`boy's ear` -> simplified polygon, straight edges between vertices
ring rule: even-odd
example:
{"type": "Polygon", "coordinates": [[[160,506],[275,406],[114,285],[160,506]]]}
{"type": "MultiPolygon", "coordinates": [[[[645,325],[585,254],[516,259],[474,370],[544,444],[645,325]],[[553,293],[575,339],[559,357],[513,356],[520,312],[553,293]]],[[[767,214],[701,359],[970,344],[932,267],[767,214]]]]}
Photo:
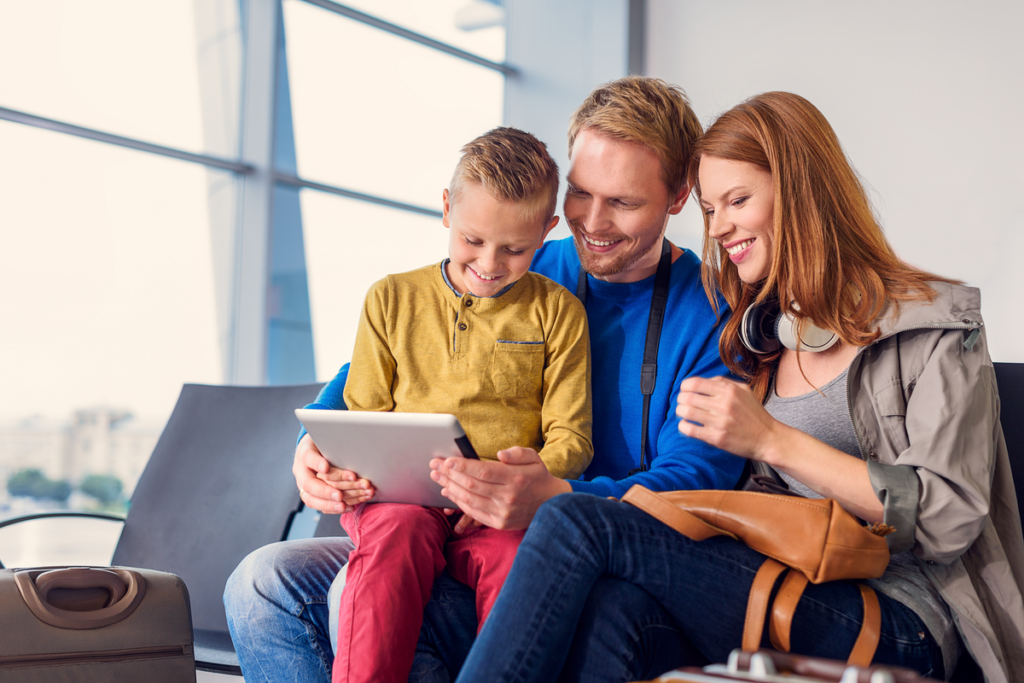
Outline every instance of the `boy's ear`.
{"type": "Polygon", "coordinates": [[[553,228],[558,224],[559,220],[559,216],[555,215],[557,216],[553,216],[550,222],[544,230],[542,234],[540,242],[543,243],[546,238],[553,228]]]}
{"type": "Polygon", "coordinates": [[[443,215],[442,222],[445,228],[450,228],[449,222],[450,204],[450,194],[448,189],[443,189],[443,215]]]}
{"type": "Polygon", "coordinates": [[[671,205],[670,205],[668,213],[674,215],[680,213],[690,195],[690,189],[688,184],[684,183],[678,194],[671,205]]]}

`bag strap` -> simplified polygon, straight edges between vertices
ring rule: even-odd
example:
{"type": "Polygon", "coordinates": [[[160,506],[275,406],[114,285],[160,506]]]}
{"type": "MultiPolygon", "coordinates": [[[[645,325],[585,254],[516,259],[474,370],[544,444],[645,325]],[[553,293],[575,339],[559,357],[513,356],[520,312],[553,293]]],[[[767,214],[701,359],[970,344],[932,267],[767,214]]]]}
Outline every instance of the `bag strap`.
{"type": "Polygon", "coordinates": [[[784,652],[790,652],[790,638],[792,622],[796,607],[808,583],[806,575],[798,571],[790,571],[785,578],[772,604],[772,615],[769,630],[772,645],[777,649],[784,652]]]}
{"type": "Polygon", "coordinates": [[[862,599],[864,606],[864,616],[861,630],[848,659],[848,664],[864,668],[870,665],[876,651],[880,639],[881,616],[879,602],[875,590],[864,584],[859,584],[862,599]]]}
{"type": "MultiPolygon", "coordinates": [[[[667,239],[663,239],[661,256],[657,267],[645,340],[644,354],[641,370],[642,411],[640,453],[640,466],[629,471],[628,476],[648,470],[649,466],[646,461],[650,404],[657,377],[657,358],[662,328],[668,300],[672,261],[671,256],[671,244],[667,239]]],[[[581,266],[577,286],[576,295],[585,307],[587,298],[588,283],[586,270],[581,266]]]]}
{"type": "Polygon", "coordinates": [[[629,476],[649,469],[645,458],[649,436],[648,431],[650,404],[657,377],[657,359],[662,327],[667,305],[671,265],[671,245],[667,239],[663,239],[663,248],[656,273],[645,343],[643,362],[641,370],[642,414],[642,425],[640,460],[640,466],[629,472],[629,476]]]}
{"type": "Polygon", "coordinates": [[[716,536],[722,535],[738,540],[735,534],[715,526],[701,519],[695,515],[667,501],[656,493],[642,486],[634,485],[622,496],[621,501],[635,506],[680,533],[694,541],[699,541],[716,536]]]}
{"type": "Polygon", "coordinates": [[[757,571],[750,590],[742,638],[742,650],[750,652],[756,652],[760,647],[764,624],[772,589],[777,579],[789,567],[768,557],[757,571]]]}
{"type": "MultiPolygon", "coordinates": [[[[771,591],[779,575],[789,568],[769,557],[759,568],[750,591],[742,643],[743,650],[754,653],[759,647],[771,591]]],[[[797,605],[808,583],[807,577],[801,571],[789,569],[773,602],[769,633],[773,647],[783,652],[790,652],[791,627],[797,605]]],[[[881,613],[877,595],[873,589],[864,584],[858,584],[864,608],[862,627],[848,657],[848,665],[866,668],[871,665],[880,639],[881,613]]]]}

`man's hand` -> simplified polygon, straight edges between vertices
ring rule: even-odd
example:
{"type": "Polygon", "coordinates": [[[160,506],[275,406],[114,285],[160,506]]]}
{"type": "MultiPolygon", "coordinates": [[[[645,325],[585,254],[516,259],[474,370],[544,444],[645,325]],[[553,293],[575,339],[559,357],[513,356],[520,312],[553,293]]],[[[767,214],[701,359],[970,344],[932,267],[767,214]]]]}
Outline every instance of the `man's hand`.
{"type": "Polygon", "coordinates": [[[296,447],[293,463],[293,474],[300,492],[300,497],[305,505],[324,513],[335,514],[344,512],[353,506],[370,498],[374,492],[368,481],[359,478],[352,472],[332,467],[313,442],[309,434],[305,434],[296,447]]]}
{"type": "Polygon", "coordinates": [[[571,492],[569,483],[551,475],[535,450],[527,448],[515,447],[497,452],[499,462],[474,460],[463,458],[436,458],[430,461],[432,479],[443,487],[442,494],[458,505],[465,515],[456,526],[455,533],[462,533],[473,520],[495,529],[525,529],[542,503],[558,494],[571,492]]]}

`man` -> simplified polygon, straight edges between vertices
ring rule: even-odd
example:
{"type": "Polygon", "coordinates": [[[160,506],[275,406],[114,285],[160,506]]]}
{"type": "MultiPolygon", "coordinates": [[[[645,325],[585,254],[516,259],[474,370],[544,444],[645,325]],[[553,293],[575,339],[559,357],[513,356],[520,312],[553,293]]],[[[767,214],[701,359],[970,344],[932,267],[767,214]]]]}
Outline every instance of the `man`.
{"type": "MultiPolygon", "coordinates": [[[[685,178],[693,143],[702,130],[682,91],[654,78],[628,77],[596,89],[574,114],[569,131],[570,165],[564,211],[573,238],[547,243],[535,256],[532,268],[585,297],[591,336],[594,414],[594,459],[580,480],[564,481],[552,476],[532,449],[514,448],[500,455],[500,462],[466,462],[459,459],[434,459],[432,477],[466,514],[455,528],[458,533],[473,519],[493,528],[524,529],[545,500],[570,491],[619,496],[636,482],[654,490],[733,487],[742,471],[743,461],[680,434],[674,416],[677,388],[685,377],[726,375],[717,348],[722,323],[709,305],[700,281],[698,258],[664,241],[668,218],[681,210],[690,193],[685,178]],[[667,278],[663,311],[656,310],[655,282],[667,278]]],[[[229,581],[225,602],[244,673],[250,682],[263,679],[329,680],[331,667],[327,599],[328,586],[344,563],[348,547],[338,540],[318,540],[271,545],[246,558],[229,581]]],[[[434,600],[428,608],[411,680],[454,678],[476,630],[473,596],[444,573],[435,582],[434,600]]],[[[342,512],[351,501],[315,476],[329,466],[315,449],[298,449],[293,470],[305,504],[326,513],[342,512]]]]}

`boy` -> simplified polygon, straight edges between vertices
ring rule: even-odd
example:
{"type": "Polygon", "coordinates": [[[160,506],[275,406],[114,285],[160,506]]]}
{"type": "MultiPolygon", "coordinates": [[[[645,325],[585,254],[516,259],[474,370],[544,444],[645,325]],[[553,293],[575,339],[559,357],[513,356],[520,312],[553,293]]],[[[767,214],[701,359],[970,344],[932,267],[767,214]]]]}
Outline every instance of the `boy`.
{"type": "MultiPolygon", "coordinates": [[[[541,142],[526,132],[500,127],[467,144],[444,198],[443,224],[450,230],[449,258],[438,264],[383,279],[370,288],[362,313],[344,397],[350,410],[450,413],[456,415],[481,458],[497,459],[500,451],[517,445],[536,449],[554,476],[577,479],[592,459],[588,329],[583,306],[570,292],[544,277],[528,271],[534,253],[558,220],[554,215],[558,183],[558,168],[541,142]]],[[[483,622],[504,581],[524,532],[475,527],[460,536],[452,534],[452,518],[442,510],[409,505],[358,505],[342,516],[342,524],[357,546],[349,558],[347,580],[341,603],[333,682],[365,681],[405,683],[409,673],[423,616],[435,576],[447,566],[453,576],[476,590],[478,618],[483,622]]],[[[372,499],[372,483],[364,481],[333,480],[351,506],[372,499]]]]}

